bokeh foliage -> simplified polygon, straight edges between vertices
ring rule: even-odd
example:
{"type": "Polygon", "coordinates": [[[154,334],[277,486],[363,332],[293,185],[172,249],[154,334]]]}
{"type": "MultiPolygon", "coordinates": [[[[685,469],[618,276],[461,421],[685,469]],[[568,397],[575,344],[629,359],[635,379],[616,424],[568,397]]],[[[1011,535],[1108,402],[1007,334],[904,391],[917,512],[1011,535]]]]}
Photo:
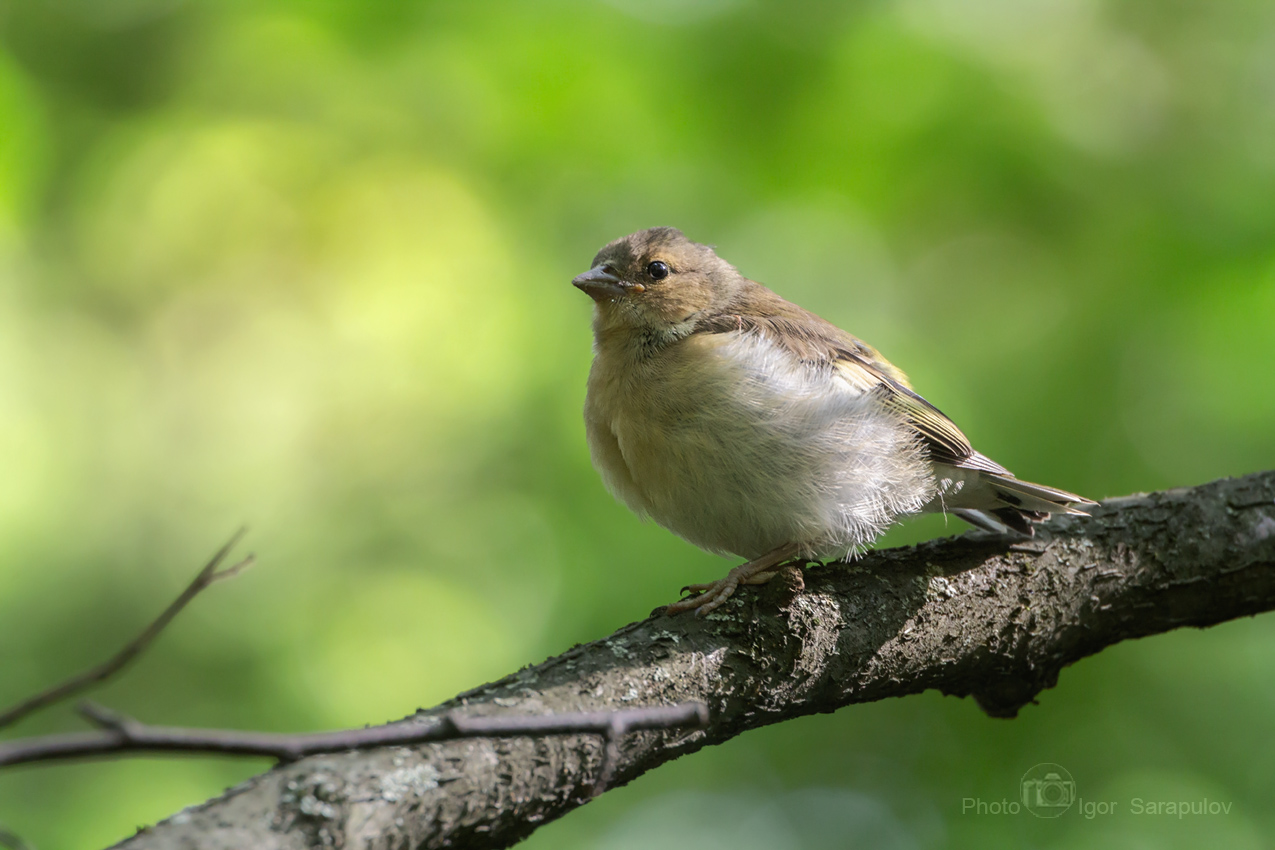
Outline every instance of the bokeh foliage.
{"type": "MultiPolygon", "coordinates": [[[[247,521],[260,566],[199,600],[133,670],[99,696],[110,705],[154,722],[307,730],[390,720],[643,616],[687,582],[714,578],[728,566],[614,505],[589,467],[579,414],[589,357],[589,302],[568,284],[603,242],[640,227],[674,223],[782,293],[876,343],[989,454],[1024,476],[1096,497],[1200,482],[1275,465],[1275,5],[1234,0],[897,0],[785,3],[774,0],[551,0],[489,3],[308,0],[0,0],[0,702],[6,704],[102,657],[157,612],[236,525],[247,521]]],[[[783,724],[674,764],[537,833],[529,847],[935,848],[945,846],[1268,846],[1275,831],[1275,625],[1266,617],[1119,646],[1077,666],[1015,722],[987,720],[972,703],[929,695],[783,724]],[[1051,820],[962,814],[962,798],[1015,799],[1022,772],[1045,760],[1066,765],[1085,800],[1121,800],[1116,816],[1051,820]],[[1231,815],[1180,820],[1127,813],[1131,798],[1233,800],[1231,815]]],[[[27,768],[0,773],[0,821],[43,849],[101,846],[265,767],[240,761],[156,759],[27,768]]],[[[937,517],[892,532],[894,544],[946,532],[937,517]]],[[[76,723],[61,709],[11,731],[30,735],[76,723]]]]}

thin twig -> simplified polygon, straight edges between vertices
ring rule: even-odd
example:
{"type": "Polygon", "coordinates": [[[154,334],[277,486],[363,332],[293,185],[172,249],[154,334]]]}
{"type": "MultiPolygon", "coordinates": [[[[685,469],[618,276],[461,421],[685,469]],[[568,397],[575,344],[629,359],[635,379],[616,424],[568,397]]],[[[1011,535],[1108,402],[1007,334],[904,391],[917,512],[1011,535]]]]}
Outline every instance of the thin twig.
{"type": "MultiPolygon", "coordinates": [[[[320,733],[295,734],[151,726],[91,703],[81,704],[80,713],[99,727],[99,731],[46,735],[0,743],[0,767],[39,761],[134,754],[145,752],[184,752],[267,757],[288,761],[319,753],[475,737],[514,737],[571,734],[599,734],[607,737],[608,747],[613,747],[616,737],[634,731],[708,725],[708,712],[704,703],[693,702],[670,706],[654,706],[621,710],[537,715],[505,715],[467,716],[455,711],[425,719],[410,719],[382,726],[320,733]]],[[[599,775],[604,788],[615,761],[608,753],[599,775]]]]}
{"type": "Polygon", "coordinates": [[[602,760],[598,772],[598,778],[593,785],[591,796],[595,797],[599,796],[607,790],[613,777],[615,769],[620,757],[619,746],[619,741],[629,730],[622,718],[617,714],[604,734],[604,744],[602,760]]]}
{"type": "Polygon", "coordinates": [[[19,703],[0,714],[0,730],[13,724],[30,714],[55,703],[62,701],[110,678],[146,649],[172,620],[200,593],[215,582],[235,576],[253,562],[254,556],[250,555],[230,567],[219,569],[220,565],[247,531],[241,527],[199,572],[182,593],[142,632],[106,662],[82,672],[19,703]]]}
{"type": "Polygon", "coordinates": [[[33,850],[32,846],[27,843],[18,835],[0,825],[0,847],[10,848],[8,850],[33,850]]]}

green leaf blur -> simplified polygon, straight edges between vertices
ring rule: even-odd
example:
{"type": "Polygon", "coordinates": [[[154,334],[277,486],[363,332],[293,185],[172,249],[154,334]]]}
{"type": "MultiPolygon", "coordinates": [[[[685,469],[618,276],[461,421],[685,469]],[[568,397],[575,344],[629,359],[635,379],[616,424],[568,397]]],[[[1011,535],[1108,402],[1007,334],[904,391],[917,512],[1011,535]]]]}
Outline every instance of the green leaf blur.
{"type": "MultiPolygon", "coordinates": [[[[0,3],[0,703],[7,704],[104,657],[146,623],[241,522],[260,564],[200,598],[138,663],[98,698],[145,721],[285,730],[321,729],[391,720],[644,616],[688,582],[716,579],[729,565],[635,519],[606,495],[587,458],[580,413],[590,355],[589,302],[568,284],[604,242],[644,226],[675,224],[758,279],[877,345],[987,453],[1023,476],[1095,497],[1186,485],[1275,465],[1275,7],[1265,3],[1063,0],[896,0],[786,4],[770,0],[514,0],[487,3],[302,0],[15,0],[0,3]]],[[[1015,722],[987,720],[973,703],[929,694],[775,726],[673,764],[536,833],[529,848],[1131,847],[1266,847],[1275,831],[1275,623],[1269,616],[1121,645],[1074,667],[1015,722]],[[1017,800],[1021,775],[1040,761],[1066,765],[1083,800],[1120,800],[1115,814],[1048,819],[963,812],[963,799],[1017,800]],[[1181,819],[1130,813],[1129,798],[1231,800],[1231,814],[1181,819]]],[[[0,772],[0,822],[43,850],[102,846],[267,767],[265,762],[171,758],[30,767],[0,772]]],[[[933,517],[892,531],[890,544],[962,530],[933,517]]],[[[78,726],[63,707],[5,732],[15,736],[78,726]]]]}

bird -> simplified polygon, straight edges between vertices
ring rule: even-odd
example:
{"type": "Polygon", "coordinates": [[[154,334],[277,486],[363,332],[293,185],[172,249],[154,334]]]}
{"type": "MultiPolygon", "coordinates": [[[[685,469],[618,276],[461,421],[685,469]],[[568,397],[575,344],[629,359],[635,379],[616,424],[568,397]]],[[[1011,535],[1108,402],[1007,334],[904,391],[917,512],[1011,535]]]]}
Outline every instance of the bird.
{"type": "Polygon", "coordinates": [[[587,382],[584,419],[591,460],[607,489],[624,505],[706,551],[746,559],[717,582],[684,586],[682,598],[665,608],[669,615],[691,610],[702,616],[721,606],[742,585],[763,584],[788,562],[844,560],[860,553],[900,517],[929,512],[950,513],[987,532],[1028,535],[1053,513],[1080,514],[1096,502],[1060,489],[1024,481],[977,450],[948,417],[914,390],[905,374],[867,343],[741,274],[709,246],[692,241],[674,227],[652,227],[609,242],[572,283],[593,299],[593,359],[587,382]]]}

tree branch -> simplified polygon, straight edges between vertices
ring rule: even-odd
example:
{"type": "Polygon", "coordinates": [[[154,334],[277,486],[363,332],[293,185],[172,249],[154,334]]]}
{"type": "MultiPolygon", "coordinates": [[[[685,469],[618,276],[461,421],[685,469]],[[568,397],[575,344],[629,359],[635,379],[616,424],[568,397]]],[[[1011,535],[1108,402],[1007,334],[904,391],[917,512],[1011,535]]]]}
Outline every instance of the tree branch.
{"type": "Polygon", "coordinates": [[[200,593],[217,581],[235,576],[253,563],[253,555],[248,556],[231,567],[219,569],[222,563],[247,530],[239,529],[199,572],[187,587],[154,621],[110,659],[45,690],[17,704],[0,714],[0,730],[41,709],[69,698],[105,681],[117,673],[148,647],[170,622],[200,593]]]}
{"type": "MultiPolygon", "coordinates": [[[[722,609],[703,619],[657,615],[416,715],[417,724],[463,709],[467,717],[484,717],[515,709],[522,713],[571,712],[702,700],[711,708],[712,720],[704,729],[638,731],[614,745],[614,775],[621,784],[672,759],[760,726],[852,704],[936,689],[952,695],[973,695],[989,714],[1008,718],[1056,682],[1062,667],[1114,643],[1189,625],[1201,627],[1275,608],[1275,472],[1193,488],[1110,500],[1086,517],[1056,517],[1031,542],[1016,542],[979,533],[866,555],[853,564],[787,571],[758,591],[743,588],[722,609]]],[[[280,766],[121,843],[126,848],[464,847],[503,848],[586,801],[602,767],[597,736],[567,735],[552,738],[476,739],[387,747],[313,757],[280,766]]]]}
{"type": "MultiPolygon", "coordinates": [[[[707,707],[700,703],[643,707],[611,711],[470,717],[458,710],[374,727],[318,733],[295,734],[157,726],[145,724],[88,701],[79,706],[80,714],[100,728],[97,732],[54,734],[0,743],[0,767],[43,761],[162,752],[174,752],[269,757],[288,762],[319,753],[467,738],[589,734],[602,735],[607,742],[606,756],[613,756],[617,740],[634,731],[708,725],[707,707]]],[[[608,770],[602,770],[593,795],[605,790],[608,770]]]]}

